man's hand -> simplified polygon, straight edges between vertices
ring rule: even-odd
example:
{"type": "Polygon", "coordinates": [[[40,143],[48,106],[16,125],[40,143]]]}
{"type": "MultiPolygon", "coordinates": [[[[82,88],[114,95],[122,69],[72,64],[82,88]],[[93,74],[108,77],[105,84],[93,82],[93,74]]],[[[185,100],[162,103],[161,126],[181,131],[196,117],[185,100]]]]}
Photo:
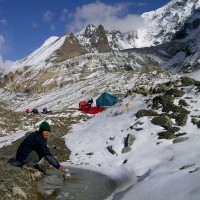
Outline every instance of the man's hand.
{"type": "Polygon", "coordinates": [[[65,171],[65,167],[60,165],[60,167],[58,169],[62,171],[65,171]]]}

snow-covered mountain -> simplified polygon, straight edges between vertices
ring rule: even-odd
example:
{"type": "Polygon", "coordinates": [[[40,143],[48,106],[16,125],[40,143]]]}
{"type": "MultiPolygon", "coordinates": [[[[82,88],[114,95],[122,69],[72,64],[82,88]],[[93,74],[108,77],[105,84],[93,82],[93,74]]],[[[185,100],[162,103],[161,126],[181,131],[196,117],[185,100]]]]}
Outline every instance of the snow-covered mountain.
{"type": "Polygon", "coordinates": [[[188,18],[197,13],[200,7],[200,1],[198,0],[172,0],[166,5],[154,11],[145,13],[141,16],[144,18],[145,22],[145,26],[142,28],[138,30],[138,32],[135,46],[138,47],[154,46],[156,45],[165,43],[170,41],[173,39],[177,32],[179,32],[182,28],[187,22],[188,18]]]}
{"type": "Polygon", "coordinates": [[[136,33],[122,33],[119,31],[115,30],[111,31],[105,30],[103,26],[101,24],[97,27],[91,24],[89,24],[86,28],[86,29],[76,34],[76,36],[79,40],[82,45],[86,48],[88,52],[95,53],[100,52],[98,53],[111,51],[117,51],[125,49],[127,49],[135,47],[134,41],[136,36],[136,33]],[[102,48],[99,47],[101,46],[102,48]]]}
{"type": "MultiPolygon", "coordinates": [[[[126,33],[122,33],[118,30],[111,31],[105,30],[102,26],[96,27],[93,25],[88,25],[85,30],[83,30],[79,33],[76,34],[76,36],[82,45],[90,52],[97,52],[96,45],[99,38],[98,32],[102,32],[105,38],[107,35],[107,43],[112,50],[119,50],[133,48],[137,48],[154,46],[168,42],[177,39],[181,36],[182,30],[191,18],[193,15],[198,15],[200,6],[200,0],[173,0],[164,6],[154,11],[148,12],[141,15],[144,20],[144,26],[135,31],[126,33]]],[[[193,23],[197,29],[198,23],[198,19],[196,18],[193,23]]]]}
{"type": "MultiPolygon", "coordinates": [[[[177,0],[173,0],[165,6],[157,10],[142,15],[147,25],[142,29],[129,33],[123,33],[113,30],[114,31],[105,30],[101,24],[97,27],[90,24],[83,30],[77,34],[69,33],[61,37],[52,37],[46,40],[42,46],[37,49],[31,54],[22,60],[17,61],[11,71],[1,78],[1,86],[10,91],[23,92],[30,94],[47,92],[57,90],[61,91],[65,87],[70,88],[70,94],[74,94],[74,91],[78,91],[80,87],[85,91],[95,96],[100,92],[107,89],[111,90],[116,93],[124,93],[119,90],[126,90],[130,89],[127,83],[136,79],[142,79],[137,83],[144,84],[151,83],[148,79],[138,78],[141,70],[150,68],[157,71],[161,70],[165,75],[168,74],[161,69],[177,72],[193,72],[199,69],[199,54],[200,40],[198,36],[200,32],[199,21],[200,17],[199,10],[199,1],[189,0],[191,1],[177,0]],[[121,76],[121,89],[114,84],[121,76]],[[138,48],[142,46],[147,46],[149,47],[138,48]],[[90,83],[95,84],[92,88],[90,83]],[[98,81],[98,90],[96,84],[98,81]]],[[[153,81],[154,77],[149,78],[153,81]]]]}
{"type": "MultiPolygon", "coordinates": [[[[171,2],[155,11],[144,13],[142,16],[145,22],[145,26],[132,32],[126,33],[122,33],[117,30],[105,30],[102,25],[95,27],[94,25],[90,24],[83,30],[76,34],[70,33],[61,37],[51,37],[39,48],[24,59],[16,62],[14,69],[34,66],[34,71],[44,65],[50,65],[48,63],[56,60],[62,61],[82,55],[90,53],[101,53],[117,51],[134,48],[149,47],[170,42],[180,43],[187,40],[187,44],[183,47],[182,43],[179,48],[177,44],[177,51],[172,51],[168,52],[166,48],[158,47],[155,51],[159,50],[164,51],[167,56],[170,55],[168,60],[177,55],[177,52],[187,50],[184,60],[189,61],[185,59],[190,53],[196,51],[192,46],[200,44],[197,36],[199,32],[199,14],[200,2],[197,0],[191,0],[187,1],[183,0],[172,0],[171,2]],[[196,43],[189,46],[192,40],[196,43]]],[[[171,67],[171,63],[164,63],[168,66],[171,67]]],[[[180,53],[179,58],[180,60],[180,53]]]]}

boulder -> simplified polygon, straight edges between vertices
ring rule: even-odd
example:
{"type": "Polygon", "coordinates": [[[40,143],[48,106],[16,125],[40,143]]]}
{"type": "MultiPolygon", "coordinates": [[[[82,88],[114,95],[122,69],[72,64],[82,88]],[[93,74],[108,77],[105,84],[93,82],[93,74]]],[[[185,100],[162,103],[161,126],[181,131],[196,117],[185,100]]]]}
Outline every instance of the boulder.
{"type": "Polygon", "coordinates": [[[16,186],[14,186],[12,190],[14,194],[14,195],[19,196],[23,199],[27,199],[27,195],[20,187],[16,186]]]}
{"type": "Polygon", "coordinates": [[[107,148],[110,153],[114,155],[117,153],[113,150],[112,146],[108,146],[107,148]]]}
{"type": "Polygon", "coordinates": [[[180,143],[188,140],[190,138],[188,137],[179,137],[181,138],[177,138],[173,140],[173,144],[180,143]]]}
{"type": "Polygon", "coordinates": [[[173,96],[169,95],[160,95],[158,96],[157,96],[153,98],[153,102],[152,109],[158,109],[160,106],[161,104],[164,108],[165,107],[170,104],[172,104],[175,98],[173,96]]]}
{"type": "Polygon", "coordinates": [[[123,150],[122,148],[122,153],[126,153],[130,151],[131,151],[131,146],[135,140],[136,139],[134,135],[130,134],[129,133],[125,139],[124,146],[123,150]]]}
{"type": "Polygon", "coordinates": [[[182,77],[181,80],[182,86],[188,86],[196,84],[198,82],[196,80],[188,77],[182,77]]]}
{"type": "Polygon", "coordinates": [[[167,103],[163,105],[163,107],[162,111],[167,113],[171,112],[179,114],[188,114],[191,112],[182,107],[175,105],[172,103],[167,103]]]}
{"type": "Polygon", "coordinates": [[[180,135],[176,135],[174,134],[180,130],[180,128],[178,127],[172,127],[167,130],[168,131],[159,132],[158,135],[159,136],[158,139],[173,139],[178,137],[180,135]]]}
{"type": "Polygon", "coordinates": [[[151,121],[151,123],[162,127],[168,130],[169,129],[171,128],[173,124],[171,120],[167,115],[162,115],[164,116],[154,117],[151,121]]]}
{"type": "Polygon", "coordinates": [[[187,122],[188,117],[187,113],[181,112],[183,113],[174,113],[173,115],[178,126],[185,126],[187,122]]]}
{"type": "Polygon", "coordinates": [[[182,106],[186,107],[189,106],[184,99],[180,99],[179,101],[179,105],[182,106]]]}
{"type": "Polygon", "coordinates": [[[176,138],[176,135],[175,137],[174,132],[170,131],[162,131],[164,132],[159,132],[158,135],[158,139],[172,139],[176,138]]]}
{"type": "Polygon", "coordinates": [[[131,90],[131,92],[138,93],[136,94],[141,94],[145,96],[149,95],[150,94],[150,90],[147,88],[143,86],[141,87],[136,87],[131,90]]]}
{"type": "Polygon", "coordinates": [[[191,120],[193,124],[197,125],[198,128],[200,128],[200,120],[195,119],[197,118],[192,118],[192,120],[191,120]]]}
{"type": "Polygon", "coordinates": [[[176,88],[172,88],[168,90],[165,92],[165,95],[170,95],[176,97],[182,97],[185,93],[185,92],[176,88]]]}
{"type": "Polygon", "coordinates": [[[152,89],[152,94],[163,93],[165,93],[168,89],[168,87],[163,84],[159,85],[156,87],[152,89]]]}
{"type": "Polygon", "coordinates": [[[136,139],[134,135],[130,134],[129,133],[125,139],[125,147],[129,147],[128,146],[130,147],[133,143],[135,140],[136,139]]]}
{"type": "Polygon", "coordinates": [[[136,114],[137,119],[138,118],[146,116],[158,116],[158,113],[153,110],[149,110],[141,109],[143,110],[139,110],[136,114]]]}

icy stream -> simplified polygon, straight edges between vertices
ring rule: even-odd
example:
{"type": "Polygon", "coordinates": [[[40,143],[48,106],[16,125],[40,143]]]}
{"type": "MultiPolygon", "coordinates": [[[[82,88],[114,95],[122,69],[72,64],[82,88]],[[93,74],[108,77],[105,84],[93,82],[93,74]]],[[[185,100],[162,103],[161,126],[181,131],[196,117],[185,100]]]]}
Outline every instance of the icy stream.
{"type": "Polygon", "coordinates": [[[107,176],[104,175],[97,172],[76,168],[69,168],[70,171],[72,175],[71,177],[65,180],[64,180],[62,172],[58,170],[54,170],[50,172],[50,174],[45,176],[43,180],[39,183],[38,188],[41,193],[45,199],[52,200],[67,200],[71,199],[76,200],[102,200],[107,198],[115,191],[116,187],[116,183],[111,179],[107,176]]]}

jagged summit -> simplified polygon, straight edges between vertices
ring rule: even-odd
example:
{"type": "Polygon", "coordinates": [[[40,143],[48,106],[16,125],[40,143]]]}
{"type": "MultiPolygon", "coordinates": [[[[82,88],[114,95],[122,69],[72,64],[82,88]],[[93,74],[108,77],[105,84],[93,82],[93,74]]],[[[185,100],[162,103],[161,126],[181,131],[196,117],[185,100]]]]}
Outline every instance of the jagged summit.
{"type": "Polygon", "coordinates": [[[104,28],[102,25],[100,25],[97,27],[91,24],[89,24],[86,28],[86,29],[77,34],[76,35],[76,36],[80,43],[86,50],[88,52],[93,52],[91,53],[98,52],[96,53],[110,52],[111,50],[111,49],[108,43],[108,40],[105,29],[104,28]]]}
{"type": "Polygon", "coordinates": [[[84,37],[93,38],[91,37],[95,36],[97,28],[93,25],[91,24],[89,24],[86,28],[83,34],[84,37]]]}
{"type": "Polygon", "coordinates": [[[145,22],[145,27],[139,29],[137,35],[139,36],[136,40],[136,47],[154,46],[160,44],[168,42],[172,40],[174,36],[175,33],[179,31],[186,22],[191,15],[192,15],[199,9],[200,5],[200,1],[198,0],[172,0],[166,5],[154,11],[148,12],[143,14],[142,17],[144,18],[145,22]]]}
{"type": "Polygon", "coordinates": [[[119,31],[114,30],[110,31],[105,29],[103,25],[100,25],[97,27],[91,24],[89,24],[86,28],[80,32],[76,34],[75,34],[78,39],[79,40],[81,45],[85,47],[85,48],[88,52],[97,53],[108,52],[113,51],[117,51],[134,47],[134,40],[135,34],[129,33],[122,33],[119,31]]]}

